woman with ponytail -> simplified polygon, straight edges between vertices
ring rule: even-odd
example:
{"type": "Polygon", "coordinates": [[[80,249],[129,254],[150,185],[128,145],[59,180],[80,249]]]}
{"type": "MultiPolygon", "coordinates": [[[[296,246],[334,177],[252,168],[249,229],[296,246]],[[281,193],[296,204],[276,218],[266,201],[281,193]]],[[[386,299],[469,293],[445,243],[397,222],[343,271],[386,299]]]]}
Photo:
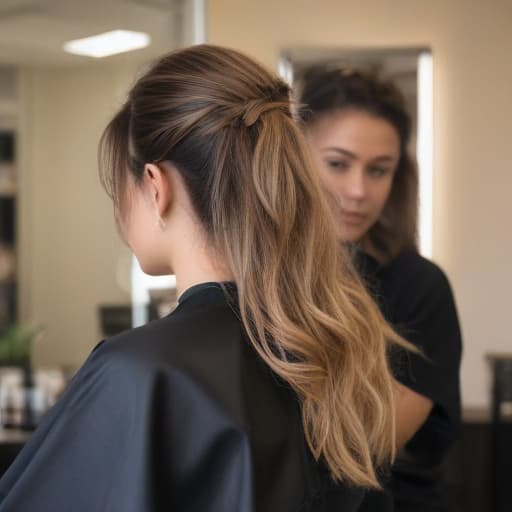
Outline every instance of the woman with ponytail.
{"type": "Polygon", "coordinates": [[[100,144],[101,179],[113,201],[120,232],[147,274],[175,274],[180,295],[177,309],[167,317],[113,337],[98,345],[54,409],[50,412],[0,483],[0,511],[150,512],[155,511],[218,512],[357,511],[365,489],[378,487],[378,470],[390,463],[394,454],[394,387],[386,356],[389,347],[405,343],[391,330],[361,285],[337,239],[336,228],[308,154],[303,136],[292,115],[288,85],[248,58],[233,50],[204,45],[177,51],[161,58],[134,84],[124,105],[106,128],[100,144]]]}

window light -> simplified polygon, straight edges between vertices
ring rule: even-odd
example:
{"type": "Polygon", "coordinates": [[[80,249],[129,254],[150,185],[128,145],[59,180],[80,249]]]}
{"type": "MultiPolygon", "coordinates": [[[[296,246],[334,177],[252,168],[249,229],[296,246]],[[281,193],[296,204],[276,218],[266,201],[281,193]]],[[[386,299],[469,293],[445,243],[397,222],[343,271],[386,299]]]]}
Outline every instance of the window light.
{"type": "Polygon", "coordinates": [[[428,258],[432,257],[433,217],[433,104],[433,73],[432,56],[430,52],[422,52],[419,57],[418,64],[418,123],[417,146],[417,156],[419,167],[419,196],[420,200],[419,211],[419,244],[421,254],[428,258]]]}

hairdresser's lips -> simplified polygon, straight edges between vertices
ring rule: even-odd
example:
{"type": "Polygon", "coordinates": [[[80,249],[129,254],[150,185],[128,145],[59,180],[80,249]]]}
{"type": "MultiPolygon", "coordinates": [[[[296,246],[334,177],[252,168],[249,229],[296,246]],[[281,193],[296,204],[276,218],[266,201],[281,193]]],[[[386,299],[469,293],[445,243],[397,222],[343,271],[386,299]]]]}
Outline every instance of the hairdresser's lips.
{"type": "Polygon", "coordinates": [[[358,226],[363,224],[366,222],[368,215],[360,212],[342,209],[341,213],[343,221],[345,224],[353,226],[358,226]]]}

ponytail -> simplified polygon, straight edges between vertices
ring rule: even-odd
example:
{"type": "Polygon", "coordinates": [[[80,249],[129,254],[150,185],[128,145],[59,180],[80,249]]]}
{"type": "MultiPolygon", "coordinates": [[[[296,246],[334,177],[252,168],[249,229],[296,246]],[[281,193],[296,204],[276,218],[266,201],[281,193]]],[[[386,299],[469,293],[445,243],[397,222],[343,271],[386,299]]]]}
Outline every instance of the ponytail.
{"type": "Polygon", "coordinates": [[[387,340],[398,340],[364,290],[336,238],[334,223],[305,148],[305,142],[296,123],[280,111],[270,111],[262,116],[255,128],[253,153],[245,152],[238,145],[247,143],[239,132],[232,139],[233,155],[244,155],[248,160],[233,163],[241,172],[232,174],[242,180],[237,184],[224,182],[225,186],[211,191],[221,206],[232,189],[243,190],[237,209],[217,208],[213,239],[223,241],[220,250],[234,274],[238,286],[241,316],[251,342],[267,365],[293,388],[300,399],[306,438],[315,457],[325,461],[335,479],[368,487],[378,486],[374,466],[388,463],[394,454],[394,392],[386,357],[387,340]],[[243,169],[248,174],[242,179],[243,169]]]}

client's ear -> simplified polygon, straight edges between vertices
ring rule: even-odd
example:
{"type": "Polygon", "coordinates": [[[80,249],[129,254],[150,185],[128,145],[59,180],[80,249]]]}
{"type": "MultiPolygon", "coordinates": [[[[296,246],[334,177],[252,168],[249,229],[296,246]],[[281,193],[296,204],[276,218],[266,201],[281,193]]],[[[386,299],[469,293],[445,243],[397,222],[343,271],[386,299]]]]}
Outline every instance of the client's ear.
{"type": "Polygon", "coordinates": [[[160,218],[164,218],[170,209],[173,197],[173,192],[170,179],[165,167],[157,164],[149,163],[144,166],[144,180],[145,184],[148,188],[150,194],[150,198],[156,209],[156,212],[160,218]]]}

